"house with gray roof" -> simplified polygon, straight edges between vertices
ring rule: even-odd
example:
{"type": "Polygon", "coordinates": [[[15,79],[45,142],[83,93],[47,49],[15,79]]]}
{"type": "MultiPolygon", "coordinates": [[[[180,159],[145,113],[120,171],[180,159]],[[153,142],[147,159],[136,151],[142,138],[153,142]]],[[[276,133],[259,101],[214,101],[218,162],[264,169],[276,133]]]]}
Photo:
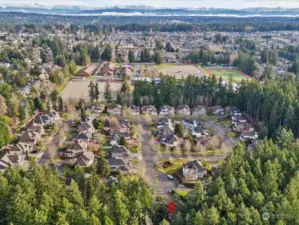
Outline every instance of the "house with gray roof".
{"type": "Polygon", "coordinates": [[[195,181],[200,179],[205,177],[203,176],[206,176],[206,170],[202,164],[199,160],[195,160],[184,164],[182,169],[183,177],[184,177],[186,181],[195,181]]]}
{"type": "Polygon", "coordinates": [[[23,166],[25,162],[25,155],[23,154],[16,155],[12,155],[8,153],[6,153],[0,160],[0,171],[2,171],[8,168],[10,168],[16,166],[23,166]]]}

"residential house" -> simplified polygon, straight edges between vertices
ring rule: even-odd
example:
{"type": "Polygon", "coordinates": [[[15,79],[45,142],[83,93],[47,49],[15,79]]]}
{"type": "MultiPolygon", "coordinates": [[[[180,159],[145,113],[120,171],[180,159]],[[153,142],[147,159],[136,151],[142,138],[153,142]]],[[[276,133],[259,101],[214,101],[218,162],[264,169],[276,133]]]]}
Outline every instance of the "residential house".
{"type": "Polygon", "coordinates": [[[199,160],[195,160],[190,162],[189,162],[183,165],[182,172],[184,177],[186,181],[195,181],[201,179],[205,177],[207,173],[206,170],[202,164],[199,160]]]}
{"type": "Polygon", "coordinates": [[[75,134],[72,138],[73,141],[86,143],[87,145],[91,140],[93,135],[92,132],[85,132],[87,133],[83,133],[75,134]]]}
{"type": "Polygon", "coordinates": [[[116,146],[112,146],[112,148],[110,152],[110,155],[108,159],[111,171],[114,172],[118,172],[120,171],[124,173],[124,174],[128,174],[131,170],[132,169],[132,165],[129,162],[129,161],[131,157],[131,153],[125,146],[115,145],[116,146]]]}
{"type": "Polygon", "coordinates": [[[11,155],[18,155],[26,153],[30,153],[33,149],[33,145],[29,145],[24,143],[17,143],[19,144],[12,145],[5,147],[5,151],[9,153],[11,155]]]}
{"type": "Polygon", "coordinates": [[[248,131],[252,131],[250,132],[254,131],[254,127],[250,124],[247,122],[235,122],[235,124],[233,126],[233,130],[237,132],[248,131]]]}
{"type": "Polygon", "coordinates": [[[40,125],[44,126],[46,125],[50,125],[54,123],[54,122],[60,118],[59,113],[55,112],[57,111],[52,110],[48,113],[42,113],[36,116],[34,120],[34,123],[40,125]]]}
{"type": "Polygon", "coordinates": [[[213,114],[216,116],[221,116],[225,114],[225,112],[222,106],[218,105],[216,105],[212,107],[209,108],[211,109],[213,114]]]}
{"type": "Polygon", "coordinates": [[[102,113],[104,111],[105,107],[105,105],[104,104],[101,104],[97,105],[92,105],[90,108],[91,112],[94,113],[102,113]]]}
{"type": "Polygon", "coordinates": [[[42,135],[45,133],[43,126],[42,126],[39,124],[37,124],[33,122],[34,123],[29,124],[26,129],[28,131],[38,132],[41,136],[42,135]]]}
{"type": "Polygon", "coordinates": [[[118,145],[114,145],[116,146],[112,146],[110,153],[110,156],[113,158],[124,158],[131,157],[131,152],[124,146],[118,145]]]}
{"type": "Polygon", "coordinates": [[[19,138],[19,143],[23,145],[29,145],[33,146],[37,144],[37,142],[40,137],[39,133],[32,131],[25,131],[19,138]]]}
{"type": "Polygon", "coordinates": [[[123,138],[124,136],[125,140],[129,140],[131,139],[130,134],[128,131],[124,132],[114,131],[112,131],[110,137],[110,144],[113,145],[111,146],[118,145],[122,136],[123,138]]]}
{"type": "Polygon", "coordinates": [[[122,106],[117,104],[116,105],[112,105],[107,108],[107,113],[108,111],[109,115],[115,115],[120,116],[122,112],[122,106]]]}
{"type": "Polygon", "coordinates": [[[237,123],[244,123],[248,121],[241,115],[237,114],[238,115],[232,115],[231,120],[232,118],[232,123],[233,125],[237,123]]]}
{"type": "Polygon", "coordinates": [[[132,115],[137,116],[140,114],[140,107],[133,105],[131,105],[130,108],[132,115]]]}
{"type": "Polygon", "coordinates": [[[82,77],[94,75],[98,69],[99,69],[100,65],[99,63],[90,63],[88,66],[79,71],[76,75],[77,76],[84,76],[82,77]]]}
{"type": "Polygon", "coordinates": [[[240,139],[243,140],[254,140],[258,139],[258,135],[257,132],[253,131],[243,131],[241,134],[240,139]]]}
{"type": "Polygon", "coordinates": [[[193,111],[193,114],[196,115],[205,115],[206,113],[206,107],[201,105],[199,105],[195,107],[193,111]]]}
{"type": "Polygon", "coordinates": [[[77,166],[84,167],[88,167],[92,165],[93,165],[93,164],[95,160],[95,156],[93,152],[85,152],[81,155],[80,155],[76,163],[77,166]]]}
{"type": "Polygon", "coordinates": [[[182,115],[190,115],[191,114],[190,107],[187,105],[181,105],[176,109],[176,113],[182,115]]]}
{"type": "Polygon", "coordinates": [[[160,115],[169,115],[173,114],[173,110],[172,107],[171,107],[168,105],[164,105],[160,107],[160,112],[159,110],[160,115]]]}
{"type": "Polygon", "coordinates": [[[195,127],[192,131],[192,136],[194,136],[198,138],[205,137],[203,136],[208,136],[208,132],[205,126],[199,126],[195,127]]]}
{"type": "Polygon", "coordinates": [[[23,154],[14,155],[7,153],[0,159],[0,171],[2,171],[8,168],[10,168],[16,166],[23,166],[25,161],[25,157],[27,157],[23,154]]]}
{"type": "Polygon", "coordinates": [[[78,125],[77,130],[78,133],[92,133],[94,132],[94,128],[91,121],[87,122],[82,122],[78,125]]]}
{"type": "Polygon", "coordinates": [[[172,123],[171,119],[167,118],[163,118],[159,119],[158,123],[156,125],[157,128],[159,129],[163,128],[165,124],[171,124],[172,123]]]}
{"type": "Polygon", "coordinates": [[[178,143],[178,137],[174,134],[174,130],[171,123],[169,124],[165,124],[162,129],[162,134],[160,139],[160,143],[166,146],[167,147],[176,147],[178,143]]]}
{"type": "Polygon", "coordinates": [[[84,143],[80,142],[76,142],[74,143],[67,147],[68,148],[60,153],[60,154],[62,157],[69,158],[75,158],[81,155],[85,152],[86,152],[87,146],[87,144],[83,142],[84,143]]]}
{"type": "Polygon", "coordinates": [[[145,105],[147,106],[142,106],[141,110],[142,114],[147,114],[155,116],[157,116],[157,110],[154,106],[150,105],[145,105]]]}
{"type": "Polygon", "coordinates": [[[122,158],[116,158],[110,157],[108,160],[111,172],[120,172],[120,171],[124,174],[129,174],[131,169],[131,165],[126,159],[122,158]]]}
{"type": "Polygon", "coordinates": [[[191,119],[187,119],[182,121],[183,125],[186,129],[193,130],[196,126],[197,128],[198,124],[196,120],[191,119]]]}
{"type": "Polygon", "coordinates": [[[225,111],[226,111],[232,116],[241,115],[241,112],[237,107],[233,106],[227,106],[226,108],[225,106],[225,111]]]}
{"type": "Polygon", "coordinates": [[[115,63],[108,62],[104,62],[102,65],[102,66],[100,70],[100,75],[105,76],[113,76],[115,75],[117,70],[116,65],[115,63]]]}

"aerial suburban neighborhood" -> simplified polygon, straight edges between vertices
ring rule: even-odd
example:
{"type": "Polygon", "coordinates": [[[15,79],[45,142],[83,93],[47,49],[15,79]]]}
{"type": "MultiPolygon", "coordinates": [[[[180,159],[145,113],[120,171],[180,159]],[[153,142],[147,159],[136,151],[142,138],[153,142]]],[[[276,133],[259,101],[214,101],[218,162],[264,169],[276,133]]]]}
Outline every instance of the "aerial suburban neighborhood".
{"type": "MultiPolygon", "coordinates": [[[[184,15],[189,9],[172,9],[179,15],[168,14],[160,16],[153,16],[171,9],[133,8],[117,7],[92,11],[58,6],[46,9],[36,5],[25,12],[5,10],[7,6],[0,8],[0,30],[0,204],[6,206],[0,209],[0,224],[58,224],[133,225],[137,224],[158,225],[192,225],[249,224],[270,225],[298,224],[299,112],[299,44],[299,19],[292,16],[280,16],[280,10],[272,12],[279,17],[268,16],[269,11],[262,9],[236,11],[238,16],[207,16],[202,9],[194,9],[191,15],[184,15]],[[142,15],[129,16],[125,13],[139,11],[142,15]],[[264,13],[266,17],[255,16],[264,13]]],[[[224,9],[219,13],[232,13],[224,9]]]]}

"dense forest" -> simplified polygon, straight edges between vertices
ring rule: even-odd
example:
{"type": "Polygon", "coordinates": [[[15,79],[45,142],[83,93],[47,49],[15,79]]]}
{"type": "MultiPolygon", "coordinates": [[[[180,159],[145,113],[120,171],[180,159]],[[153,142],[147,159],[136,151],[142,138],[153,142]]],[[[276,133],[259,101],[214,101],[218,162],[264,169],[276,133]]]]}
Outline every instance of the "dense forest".
{"type": "Polygon", "coordinates": [[[299,103],[298,98],[299,82],[295,80],[294,76],[289,75],[282,79],[276,79],[262,84],[256,81],[242,81],[236,92],[231,82],[223,83],[221,79],[218,82],[215,77],[206,78],[205,76],[201,78],[190,76],[182,80],[178,80],[170,76],[162,76],[161,83],[158,85],[153,82],[139,81],[135,82],[135,87],[133,95],[133,100],[134,104],[139,105],[150,104],[154,105],[158,108],[165,104],[176,107],[183,104],[187,104],[191,107],[198,105],[204,105],[209,106],[217,104],[224,106],[233,105],[237,106],[241,110],[246,112],[257,121],[261,137],[275,135],[275,131],[281,126],[292,130],[297,138],[299,134],[299,103]]]}
{"type": "Polygon", "coordinates": [[[119,176],[117,183],[111,182],[106,184],[104,179],[96,174],[96,168],[93,168],[88,178],[82,169],[77,168],[65,179],[59,176],[57,171],[52,172],[49,168],[42,168],[38,166],[32,166],[27,172],[14,168],[6,171],[0,175],[0,224],[29,225],[40,225],[47,224],[66,225],[70,224],[75,225],[112,225],[116,224],[123,225],[133,225],[144,224],[146,217],[151,217],[153,210],[153,198],[149,188],[140,178],[119,176]]]}
{"type": "Polygon", "coordinates": [[[96,33],[100,31],[109,32],[117,29],[131,32],[136,31],[147,32],[151,31],[155,32],[157,31],[161,32],[196,31],[200,32],[209,31],[248,32],[266,31],[299,30],[299,22],[296,18],[280,17],[248,17],[248,18],[208,16],[154,16],[103,16],[99,18],[98,16],[75,16],[47,15],[28,13],[23,13],[15,12],[11,13],[7,12],[1,12],[0,15],[1,31],[17,32],[21,31],[35,33],[39,32],[61,30],[65,29],[64,24],[71,23],[72,25],[67,28],[68,32],[75,32],[79,29],[83,28],[87,31],[96,33]],[[171,21],[181,21],[184,23],[174,23],[171,21]]]}
{"type": "Polygon", "coordinates": [[[240,145],[235,148],[232,154],[217,171],[210,184],[205,188],[201,182],[197,184],[194,192],[189,195],[184,203],[179,205],[178,210],[172,219],[172,224],[177,225],[185,224],[200,225],[246,225],[250,224],[261,225],[285,225],[290,224],[295,225],[299,224],[299,217],[298,213],[299,201],[299,175],[298,171],[299,161],[299,146],[295,141],[291,132],[281,128],[274,141],[270,140],[259,146],[253,151],[248,151],[245,145],[240,145]]]}

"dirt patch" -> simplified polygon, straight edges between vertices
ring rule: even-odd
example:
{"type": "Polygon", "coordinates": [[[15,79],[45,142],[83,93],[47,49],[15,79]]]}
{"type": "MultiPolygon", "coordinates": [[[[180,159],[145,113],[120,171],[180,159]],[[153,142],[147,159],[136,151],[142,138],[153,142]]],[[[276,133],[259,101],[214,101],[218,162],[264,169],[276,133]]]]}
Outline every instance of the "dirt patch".
{"type": "MultiPolygon", "coordinates": [[[[66,87],[61,94],[61,96],[64,100],[73,99],[77,99],[81,98],[85,99],[89,99],[89,87],[88,87],[91,81],[95,83],[96,82],[98,78],[94,78],[96,79],[88,79],[76,81],[70,81],[66,87]]],[[[110,86],[113,98],[116,99],[117,93],[120,91],[122,84],[121,82],[112,82],[114,83],[110,83],[110,86]]],[[[97,82],[98,84],[100,93],[99,100],[104,100],[104,94],[106,82],[97,82]]]]}
{"type": "Polygon", "coordinates": [[[175,65],[171,66],[168,66],[157,71],[159,72],[157,73],[161,73],[165,75],[169,75],[174,76],[179,79],[183,79],[181,78],[186,77],[189,75],[192,75],[200,77],[203,75],[202,71],[197,67],[193,65],[175,65]]]}

